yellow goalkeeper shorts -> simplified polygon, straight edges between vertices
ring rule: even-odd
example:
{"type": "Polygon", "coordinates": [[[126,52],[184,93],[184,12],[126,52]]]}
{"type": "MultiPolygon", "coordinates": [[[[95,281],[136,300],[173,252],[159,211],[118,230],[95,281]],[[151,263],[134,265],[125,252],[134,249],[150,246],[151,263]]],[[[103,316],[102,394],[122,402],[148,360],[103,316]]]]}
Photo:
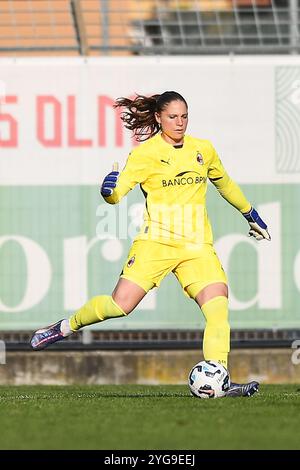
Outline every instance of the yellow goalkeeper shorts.
{"type": "Polygon", "coordinates": [[[227,278],[214,248],[211,244],[203,244],[200,248],[194,249],[188,249],[184,246],[174,246],[155,241],[141,240],[134,241],[120,276],[137,284],[147,292],[154,287],[158,287],[163,279],[171,272],[175,274],[185,293],[189,297],[194,297],[188,291],[187,287],[195,283],[199,284],[199,289],[195,295],[196,295],[205,287],[210,284],[217,282],[227,283],[227,278]]]}

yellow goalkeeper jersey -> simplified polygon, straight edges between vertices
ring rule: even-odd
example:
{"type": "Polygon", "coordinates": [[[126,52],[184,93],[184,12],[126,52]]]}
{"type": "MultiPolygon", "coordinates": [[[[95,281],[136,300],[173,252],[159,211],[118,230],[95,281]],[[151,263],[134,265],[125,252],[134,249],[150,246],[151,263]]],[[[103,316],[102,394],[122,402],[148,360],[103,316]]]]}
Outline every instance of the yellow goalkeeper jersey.
{"type": "Polygon", "coordinates": [[[198,246],[204,243],[212,243],[213,239],[211,227],[206,208],[206,197],[208,178],[215,185],[223,197],[242,212],[247,212],[251,206],[239,188],[228,176],[216,151],[210,141],[196,138],[185,134],[184,145],[175,147],[164,140],[160,133],[141,144],[129,154],[126,164],[121,173],[112,195],[104,199],[111,204],[116,203],[139,183],[146,200],[144,215],[144,222],[136,239],[150,239],[172,244],[190,244],[198,246]]]}

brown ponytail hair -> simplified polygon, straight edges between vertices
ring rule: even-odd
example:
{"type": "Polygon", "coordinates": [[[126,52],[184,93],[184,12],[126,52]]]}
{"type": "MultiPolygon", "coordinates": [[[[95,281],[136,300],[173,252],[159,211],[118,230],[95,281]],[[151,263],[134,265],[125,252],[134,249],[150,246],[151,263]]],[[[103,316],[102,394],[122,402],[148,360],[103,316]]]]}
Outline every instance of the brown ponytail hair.
{"type": "Polygon", "coordinates": [[[162,94],[153,95],[149,97],[141,95],[137,95],[133,100],[122,97],[117,99],[114,108],[126,108],[127,110],[121,112],[121,118],[124,123],[126,128],[133,131],[133,133],[137,141],[141,142],[150,138],[157,134],[160,130],[160,126],[155,117],[155,113],[160,113],[171,101],[182,101],[188,106],[186,101],[179,93],[172,91],[167,91],[162,94]]]}

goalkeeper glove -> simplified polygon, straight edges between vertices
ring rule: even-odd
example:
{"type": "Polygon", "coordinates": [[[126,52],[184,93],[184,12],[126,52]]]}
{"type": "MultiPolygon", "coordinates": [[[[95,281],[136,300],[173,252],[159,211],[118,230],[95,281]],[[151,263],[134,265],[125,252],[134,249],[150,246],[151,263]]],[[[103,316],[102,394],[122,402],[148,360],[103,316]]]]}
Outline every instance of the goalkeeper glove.
{"type": "Polygon", "coordinates": [[[108,197],[112,195],[113,191],[116,186],[117,182],[119,176],[118,165],[116,162],[113,166],[113,171],[106,175],[104,179],[101,187],[100,192],[103,197],[108,197]]]}
{"type": "Polygon", "coordinates": [[[264,222],[260,217],[256,210],[252,207],[251,207],[250,211],[246,213],[243,213],[243,215],[246,219],[248,222],[250,226],[249,237],[253,236],[257,241],[259,241],[263,239],[271,240],[271,237],[269,233],[268,234],[267,226],[264,222]]]}

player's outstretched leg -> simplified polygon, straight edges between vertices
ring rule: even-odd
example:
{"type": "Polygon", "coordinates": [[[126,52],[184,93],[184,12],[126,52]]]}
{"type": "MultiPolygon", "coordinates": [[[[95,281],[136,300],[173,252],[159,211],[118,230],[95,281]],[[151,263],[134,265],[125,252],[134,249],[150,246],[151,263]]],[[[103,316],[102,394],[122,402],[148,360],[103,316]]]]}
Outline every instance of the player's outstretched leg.
{"type": "Polygon", "coordinates": [[[115,318],[127,315],[115,302],[111,296],[102,295],[94,297],[88,301],[85,305],[71,316],[69,320],[64,319],[57,322],[44,328],[37,330],[31,338],[31,347],[35,350],[40,350],[45,348],[51,344],[61,340],[75,332],[81,328],[104,320],[110,318],[115,318]]]}
{"type": "Polygon", "coordinates": [[[230,386],[227,392],[226,393],[226,397],[249,397],[258,392],[259,384],[257,381],[251,381],[251,382],[244,384],[240,384],[231,382],[230,386]]]}
{"type": "Polygon", "coordinates": [[[51,344],[61,340],[73,333],[69,326],[69,321],[64,319],[59,321],[44,328],[37,330],[33,335],[30,342],[31,346],[34,350],[40,350],[45,348],[51,344]]]}

